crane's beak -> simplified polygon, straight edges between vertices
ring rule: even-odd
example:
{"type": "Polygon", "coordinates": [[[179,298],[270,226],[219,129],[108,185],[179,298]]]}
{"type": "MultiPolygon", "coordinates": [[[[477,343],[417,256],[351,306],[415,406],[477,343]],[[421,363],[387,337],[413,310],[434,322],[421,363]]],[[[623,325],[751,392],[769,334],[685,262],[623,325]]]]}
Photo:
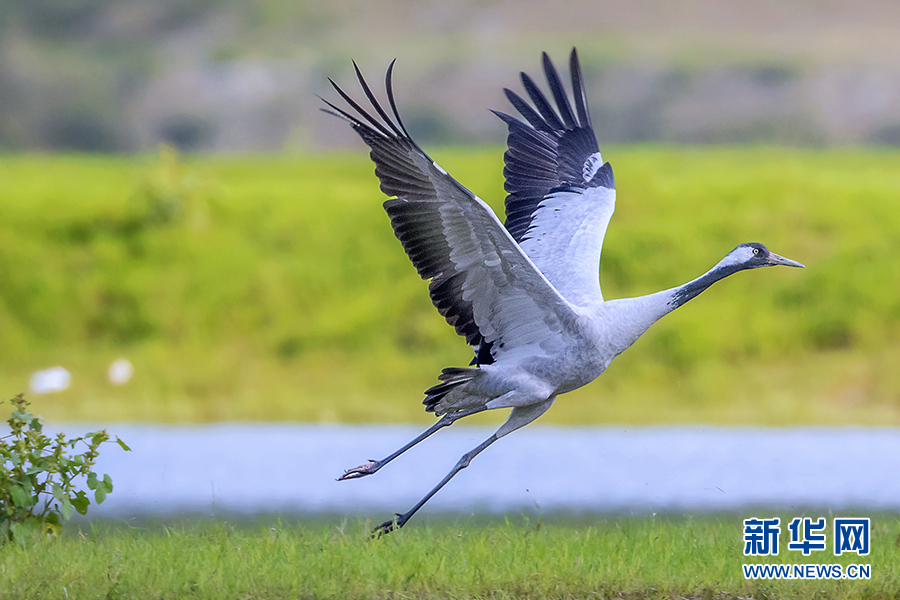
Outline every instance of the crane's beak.
{"type": "Polygon", "coordinates": [[[770,252],[767,262],[767,266],[773,266],[780,265],[801,268],[805,268],[805,265],[796,261],[792,260],[770,252]]]}

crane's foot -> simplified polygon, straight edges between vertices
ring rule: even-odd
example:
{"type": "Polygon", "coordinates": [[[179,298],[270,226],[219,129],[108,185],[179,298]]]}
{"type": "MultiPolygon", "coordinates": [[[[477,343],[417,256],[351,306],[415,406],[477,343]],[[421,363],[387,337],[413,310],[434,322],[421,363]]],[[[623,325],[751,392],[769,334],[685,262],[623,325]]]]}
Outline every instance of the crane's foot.
{"type": "Polygon", "coordinates": [[[340,481],[359,478],[373,474],[379,470],[385,462],[371,459],[365,464],[348,470],[336,481],[340,481]]]}
{"type": "Polygon", "coordinates": [[[395,513],[395,518],[384,522],[374,529],[371,536],[373,538],[378,538],[397,529],[403,527],[410,517],[412,515],[395,513]]]}

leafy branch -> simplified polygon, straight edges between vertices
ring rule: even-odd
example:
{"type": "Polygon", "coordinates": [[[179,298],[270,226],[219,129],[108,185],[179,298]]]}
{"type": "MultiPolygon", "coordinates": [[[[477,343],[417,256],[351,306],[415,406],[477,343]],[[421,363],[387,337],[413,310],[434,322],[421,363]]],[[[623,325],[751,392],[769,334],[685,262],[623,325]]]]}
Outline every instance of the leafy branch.
{"type": "MultiPolygon", "coordinates": [[[[109,435],[103,430],[70,439],[62,432],[51,438],[44,434],[41,418],[31,413],[22,393],[9,401],[15,408],[7,421],[12,432],[0,438],[0,539],[10,540],[24,538],[29,531],[54,535],[59,534],[64,520],[69,520],[75,511],[85,515],[91,502],[86,491],[76,488],[77,478],[86,478],[87,487],[94,492],[94,500],[99,505],[114,488],[109,475],[98,476],[92,469],[99,454],[99,446],[109,440],[109,435]],[[81,453],[75,453],[76,447],[85,447],[81,453]]],[[[126,452],[131,449],[117,437],[116,441],[126,452]]]]}

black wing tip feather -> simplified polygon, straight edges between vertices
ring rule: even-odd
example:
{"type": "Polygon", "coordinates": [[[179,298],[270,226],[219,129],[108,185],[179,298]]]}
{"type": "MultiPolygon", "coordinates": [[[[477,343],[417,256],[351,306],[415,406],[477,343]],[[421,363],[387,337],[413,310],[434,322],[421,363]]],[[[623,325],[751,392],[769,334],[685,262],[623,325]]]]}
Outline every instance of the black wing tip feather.
{"type": "Polygon", "coordinates": [[[527,73],[523,72],[519,75],[522,82],[537,111],[541,116],[550,130],[557,131],[564,130],[565,126],[555,110],[547,100],[546,97],[537,85],[527,73]]]}
{"type": "MultiPolygon", "coordinates": [[[[371,89],[355,60],[351,61],[357,80],[371,107],[381,119],[377,119],[357,102],[340,86],[329,76],[327,80],[338,94],[356,114],[351,114],[323,97],[318,97],[333,110],[319,109],[329,114],[339,113],[337,116],[346,120],[350,120],[352,124],[376,131],[386,137],[406,139],[410,137],[401,123],[395,123],[383,108],[371,89]]],[[[393,109],[394,105],[390,82],[392,68],[389,68],[387,72],[388,81],[387,85],[388,99],[393,109]]]]}
{"type": "Polygon", "coordinates": [[[385,74],[385,93],[393,118],[388,113],[376,97],[355,60],[351,60],[358,82],[372,108],[379,115],[377,119],[352,98],[348,93],[329,77],[328,81],[339,95],[356,114],[352,114],[320,96],[319,97],[331,110],[323,108],[319,110],[349,122],[371,147],[371,141],[365,137],[375,135],[391,140],[398,140],[407,145],[429,160],[433,162],[426,152],[413,140],[400,116],[393,90],[393,70],[397,61],[395,57],[389,64],[385,74]]]}
{"type": "MultiPolygon", "coordinates": [[[[525,72],[520,72],[520,79],[535,107],[529,106],[518,94],[505,87],[503,92],[523,118],[537,130],[562,132],[568,130],[585,129],[592,130],[577,48],[573,47],[570,56],[570,74],[572,81],[572,93],[575,103],[574,113],[567,93],[552,60],[546,51],[542,52],[542,66],[556,106],[553,107],[531,77],[525,72]]],[[[509,123],[509,115],[493,111],[501,119],[509,123]]]]}
{"type": "Polygon", "coordinates": [[[582,126],[592,130],[592,126],[589,111],[587,105],[587,101],[580,64],[576,48],[573,47],[570,57],[570,72],[572,80],[573,92],[579,121],[582,126]]]}
{"type": "Polygon", "coordinates": [[[385,78],[385,89],[390,107],[400,129],[408,142],[418,151],[427,158],[431,160],[421,147],[412,139],[401,118],[397,106],[393,89],[393,70],[397,60],[395,57],[390,63],[386,71],[385,78]]]}
{"type": "Polygon", "coordinates": [[[554,65],[547,53],[543,51],[542,59],[545,75],[549,84],[560,115],[567,129],[577,129],[579,126],[571,109],[567,94],[564,88],[554,65]]]}

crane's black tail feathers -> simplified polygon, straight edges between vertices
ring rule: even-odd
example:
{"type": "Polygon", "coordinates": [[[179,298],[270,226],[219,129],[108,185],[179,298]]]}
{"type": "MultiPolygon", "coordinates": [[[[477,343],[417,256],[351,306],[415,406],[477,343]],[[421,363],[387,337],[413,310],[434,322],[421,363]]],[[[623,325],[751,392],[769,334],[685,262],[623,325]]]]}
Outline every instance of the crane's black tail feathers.
{"type": "Polygon", "coordinates": [[[423,401],[427,412],[436,412],[437,404],[452,390],[457,387],[473,380],[478,372],[478,368],[468,368],[451,367],[444,368],[438,378],[443,382],[434,386],[425,391],[426,397],[423,401]]]}

